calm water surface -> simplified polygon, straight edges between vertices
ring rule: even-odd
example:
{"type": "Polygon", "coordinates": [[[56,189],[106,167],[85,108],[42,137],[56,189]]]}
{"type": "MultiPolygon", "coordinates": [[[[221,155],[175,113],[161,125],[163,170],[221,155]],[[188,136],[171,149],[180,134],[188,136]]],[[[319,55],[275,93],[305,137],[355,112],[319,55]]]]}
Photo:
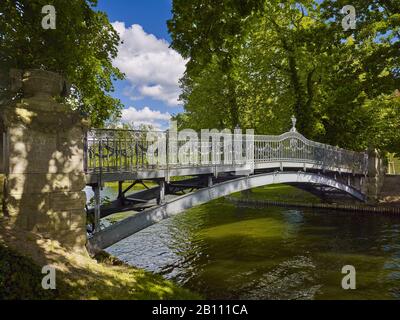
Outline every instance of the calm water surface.
{"type": "Polygon", "coordinates": [[[224,200],[219,200],[194,209],[146,229],[128,238],[109,248],[109,252],[130,264],[162,275],[210,299],[400,299],[400,219],[382,216],[344,213],[336,211],[316,211],[276,208],[254,209],[236,207],[224,200]],[[341,287],[342,274],[341,270],[344,265],[353,265],[357,271],[357,290],[344,291],[341,287]]]}

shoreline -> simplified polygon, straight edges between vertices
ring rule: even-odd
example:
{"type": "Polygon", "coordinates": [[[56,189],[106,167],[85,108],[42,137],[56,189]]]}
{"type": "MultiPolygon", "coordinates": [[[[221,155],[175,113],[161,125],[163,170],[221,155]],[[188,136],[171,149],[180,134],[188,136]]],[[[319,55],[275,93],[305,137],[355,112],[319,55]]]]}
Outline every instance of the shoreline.
{"type": "Polygon", "coordinates": [[[79,252],[61,246],[58,242],[43,238],[35,233],[22,231],[17,234],[6,227],[6,221],[3,217],[0,221],[0,283],[4,284],[0,290],[0,299],[13,300],[124,300],[203,300],[202,295],[185,288],[170,280],[165,279],[160,275],[132,266],[104,251],[92,259],[87,252],[79,252]],[[48,265],[55,267],[57,274],[57,289],[48,291],[42,289],[41,284],[43,276],[42,267],[48,265]]]}
{"type": "Polygon", "coordinates": [[[338,204],[316,203],[288,202],[287,201],[263,200],[240,197],[226,196],[225,198],[230,202],[235,204],[255,208],[276,206],[274,207],[304,208],[334,210],[356,212],[368,213],[375,214],[400,215],[400,207],[390,206],[373,206],[369,205],[347,204],[338,204]]]}

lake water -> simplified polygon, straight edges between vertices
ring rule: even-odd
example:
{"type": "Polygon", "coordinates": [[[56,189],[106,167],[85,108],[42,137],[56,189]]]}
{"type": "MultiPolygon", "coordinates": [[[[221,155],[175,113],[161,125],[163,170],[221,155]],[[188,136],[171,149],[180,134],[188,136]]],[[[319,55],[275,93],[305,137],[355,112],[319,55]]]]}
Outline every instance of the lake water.
{"type": "Polygon", "coordinates": [[[274,208],[256,209],[236,207],[225,200],[219,200],[196,208],[146,229],[110,247],[107,251],[130,264],[162,275],[210,299],[400,299],[400,218],[334,211],[274,208]],[[353,265],[356,270],[356,290],[342,290],[341,281],[344,276],[341,272],[344,265],[353,265]]]}

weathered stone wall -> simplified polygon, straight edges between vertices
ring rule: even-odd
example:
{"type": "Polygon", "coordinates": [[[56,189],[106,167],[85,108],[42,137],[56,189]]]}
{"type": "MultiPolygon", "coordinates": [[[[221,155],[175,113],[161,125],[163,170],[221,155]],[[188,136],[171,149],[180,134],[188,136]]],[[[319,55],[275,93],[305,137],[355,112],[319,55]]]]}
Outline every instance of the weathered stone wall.
{"type": "MultiPolygon", "coordinates": [[[[83,190],[85,186],[85,178],[83,168],[83,139],[87,125],[78,113],[71,110],[64,105],[56,102],[53,96],[61,93],[62,86],[55,85],[50,81],[62,81],[56,74],[40,72],[39,76],[46,79],[44,83],[45,89],[28,87],[21,100],[3,108],[0,114],[6,129],[7,155],[5,162],[5,187],[4,191],[5,205],[5,213],[13,226],[37,233],[46,238],[58,240],[63,246],[84,248],[86,241],[86,215],[85,210],[86,196],[83,190]]],[[[23,79],[29,82],[30,78],[23,79]]]]}
{"type": "Polygon", "coordinates": [[[379,197],[382,202],[390,204],[394,204],[398,206],[400,206],[400,175],[386,175],[384,181],[379,197]]]}
{"type": "Polygon", "coordinates": [[[368,172],[368,176],[366,180],[366,193],[368,197],[369,202],[373,203],[378,201],[382,187],[384,183],[385,175],[386,171],[386,167],[382,158],[377,150],[369,150],[368,172]]]}

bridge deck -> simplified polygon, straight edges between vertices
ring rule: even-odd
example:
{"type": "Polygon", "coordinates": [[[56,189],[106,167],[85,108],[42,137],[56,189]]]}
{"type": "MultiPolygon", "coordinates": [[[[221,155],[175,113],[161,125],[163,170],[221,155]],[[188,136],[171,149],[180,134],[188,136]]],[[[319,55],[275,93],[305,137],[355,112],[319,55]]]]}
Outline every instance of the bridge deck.
{"type": "Polygon", "coordinates": [[[245,171],[249,169],[262,170],[281,169],[288,168],[300,170],[315,170],[361,174],[366,174],[368,165],[368,154],[351,151],[309,140],[294,130],[279,136],[256,135],[249,138],[249,135],[238,136],[234,134],[210,134],[206,139],[192,136],[189,142],[186,138],[181,140],[176,137],[171,139],[172,134],[168,132],[147,132],[123,130],[94,130],[89,133],[86,140],[85,155],[85,168],[87,175],[87,184],[112,181],[158,179],[179,176],[187,176],[224,173],[245,171]]]}
{"type": "MultiPolygon", "coordinates": [[[[244,175],[239,173],[248,171],[247,166],[220,165],[216,166],[210,165],[203,166],[199,166],[163,168],[162,167],[150,169],[138,169],[133,168],[130,170],[121,168],[102,170],[93,170],[86,173],[86,181],[88,185],[90,185],[101,182],[127,181],[136,180],[153,180],[173,177],[186,176],[208,175],[212,174],[217,175],[221,173],[238,172],[239,175],[244,175]]],[[[345,173],[349,173],[357,175],[363,175],[366,173],[354,169],[337,167],[327,164],[322,163],[320,164],[295,161],[276,161],[274,162],[267,162],[255,163],[254,168],[256,170],[280,170],[282,171],[286,169],[297,170],[304,170],[330,172],[345,173]]]]}

